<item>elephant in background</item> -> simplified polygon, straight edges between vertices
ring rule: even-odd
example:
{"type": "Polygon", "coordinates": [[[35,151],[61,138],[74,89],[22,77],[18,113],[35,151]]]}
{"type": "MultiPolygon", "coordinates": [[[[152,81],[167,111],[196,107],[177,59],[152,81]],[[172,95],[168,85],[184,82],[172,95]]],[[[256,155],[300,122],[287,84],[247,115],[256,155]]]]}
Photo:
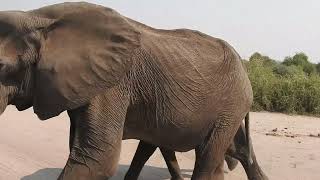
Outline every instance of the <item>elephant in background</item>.
{"type": "MultiPolygon", "coordinates": [[[[77,180],[86,179],[97,180],[108,179],[115,174],[120,154],[122,139],[137,139],[169,150],[182,152],[195,149],[196,159],[192,179],[202,180],[206,179],[223,179],[223,163],[225,153],[232,142],[242,120],[249,112],[252,102],[252,89],[247,75],[235,50],[226,42],[199,32],[187,29],[163,30],[150,27],[123,16],[110,8],[83,2],[57,4],[30,11],[0,11],[0,115],[8,104],[15,105],[19,111],[32,107],[40,120],[48,120],[66,110],[74,126],[70,140],[71,150],[65,166],[58,180],[77,180]]],[[[260,168],[252,172],[260,173],[260,168]]]]}

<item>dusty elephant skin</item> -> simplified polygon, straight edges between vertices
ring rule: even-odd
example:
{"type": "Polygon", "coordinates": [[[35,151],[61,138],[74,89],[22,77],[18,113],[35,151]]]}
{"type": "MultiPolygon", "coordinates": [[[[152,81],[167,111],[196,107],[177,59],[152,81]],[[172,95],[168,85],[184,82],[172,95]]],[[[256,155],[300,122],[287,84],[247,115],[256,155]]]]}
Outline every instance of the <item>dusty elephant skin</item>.
{"type": "MultiPolygon", "coordinates": [[[[237,165],[239,160],[244,168],[246,172],[247,176],[249,180],[255,180],[268,179],[264,173],[259,166],[254,153],[250,137],[249,130],[249,115],[248,113],[245,119],[245,124],[242,123],[236,134],[233,142],[228,149],[225,156],[225,160],[228,166],[229,170],[233,170],[237,165]]],[[[155,151],[157,147],[151,144],[141,141],[140,141],[133,159],[128,171],[125,176],[124,180],[137,180],[142,169],[146,162],[155,151]]],[[[183,178],[180,168],[175,155],[174,151],[170,150],[160,147],[160,151],[164,158],[168,168],[171,175],[171,180],[182,180],[183,178]]]]}
{"type": "MultiPolygon", "coordinates": [[[[214,38],[199,32],[186,29],[168,30],[154,29],[123,16],[111,9],[87,3],[63,3],[26,12],[18,11],[8,11],[0,12],[0,67],[1,113],[8,104],[13,104],[20,110],[24,110],[32,106],[38,117],[43,120],[59,115],[62,111],[68,111],[71,122],[70,154],[59,180],[81,180],[85,179],[96,180],[108,179],[115,174],[120,153],[122,139],[137,139],[169,150],[182,152],[195,149],[196,153],[196,160],[192,179],[202,180],[213,179],[223,179],[223,165],[224,155],[232,142],[243,119],[249,111],[252,101],[252,89],[246,73],[241,63],[239,56],[231,46],[222,40],[214,38]]],[[[262,172],[258,165],[251,166],[252,160],[246,161],[251,156],[247,154],[242,163],[246,163],[252,173],[262,172]]],[[[247,147],[250,141],[245,141],[247,147]]]]}

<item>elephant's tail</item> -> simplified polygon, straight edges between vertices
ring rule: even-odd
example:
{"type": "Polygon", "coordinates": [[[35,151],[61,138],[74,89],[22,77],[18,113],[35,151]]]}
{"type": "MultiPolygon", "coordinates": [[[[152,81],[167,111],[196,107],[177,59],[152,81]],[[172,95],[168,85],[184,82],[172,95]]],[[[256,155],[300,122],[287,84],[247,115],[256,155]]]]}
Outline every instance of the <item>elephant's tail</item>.
{"type": "Polygon", "coordinates": [[[245,134],[247,138],[250,137],[250,134],[249,127],[250,129],[249,124],[249,112],[248,112],[245,117],[245,134]]]}
{"type": "Polygon", "coordinates": [[[249,112],[248,112],[245,117],[245,134],[247,145],[249,148],[249,154],[251,154],[251,146],[250,148],[251,144],[250,131],[250,127],[249,120],[250,122],[249,117],[249,112]]]}

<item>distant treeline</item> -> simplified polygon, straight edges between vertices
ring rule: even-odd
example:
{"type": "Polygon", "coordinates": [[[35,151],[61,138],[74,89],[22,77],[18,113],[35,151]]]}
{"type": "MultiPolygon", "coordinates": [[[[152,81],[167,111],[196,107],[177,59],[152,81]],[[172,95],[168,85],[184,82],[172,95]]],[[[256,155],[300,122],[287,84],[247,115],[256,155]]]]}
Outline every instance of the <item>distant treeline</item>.
{"type": "Polygon", "coordinates": [[[264,56],[258,53],[254,53],[249,60],[243,60],[243,62],[247,68],[253,89],[254,97],[253,110],[256,111],[263,111],[262,110],[274,112],[280,112],[298,114],[305,114],[320,115],[320,64],[314,64],[310,62],[307,55],[303,53],[298,53],[291,57],[287,57],[281,62],[272,59],[267,56],[264,56]]]}

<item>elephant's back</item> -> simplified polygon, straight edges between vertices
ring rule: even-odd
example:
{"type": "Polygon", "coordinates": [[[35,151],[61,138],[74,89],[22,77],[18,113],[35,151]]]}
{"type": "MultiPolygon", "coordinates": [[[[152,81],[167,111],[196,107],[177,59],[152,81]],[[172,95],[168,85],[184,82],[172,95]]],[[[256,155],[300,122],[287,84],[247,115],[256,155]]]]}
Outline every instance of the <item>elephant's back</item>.
{"type": "Polygon", "coordinates": [[[142,44],[143,48],[149,55],[154,63],[164,72],[167,77],[171,77],[179,82],[187,84],[193,84],[207,91],[213,91],[220,87],[227,91],[230,86],[231,90],[236,81],[246,80],[246,73],[242,65],[240,56],[237,53],[228,43],[220,39],[209,36],[200,32],[186,29],[168,30],[162,30],[150,29],[142,33],[142,44]]]}
{"type": "MultiPolygon", "coordinates": [[[[137,68],[139,79],[143,79],[148,82],[137,85],[135,89],[141,88],[141,92],[150,93],[142,97],[158,97],[148,101],[158,102],[162,101],[166,104],[165,108],[181,111],[174,114],[179,114],[183,116],[187,116],[197,114],[201,114],[201,111],[211,111],[217,106],[208,107],[207,104],[212,104],[212,102],[222,103],[221,99],[228,101],[234,101],[241,96],[245,99],[250,99],[250,93],[246,94],[251,88],[249,80],[243,67],[239,56],[231,46],[222,40],[214,38],[196,31],[183,29],[171,31],[157,30],[151,28],[143,29],[141,38],[142,47],[138,51],[134,58],[134,62],[142,62],[137,68]],[[229,95],[236,92],[235,97],[229,95]],[[163,94],[165,94],[163,98],[158,96],[163,94]]],[[[163,104],[158,106],[163,107],[163,104]]]]}

